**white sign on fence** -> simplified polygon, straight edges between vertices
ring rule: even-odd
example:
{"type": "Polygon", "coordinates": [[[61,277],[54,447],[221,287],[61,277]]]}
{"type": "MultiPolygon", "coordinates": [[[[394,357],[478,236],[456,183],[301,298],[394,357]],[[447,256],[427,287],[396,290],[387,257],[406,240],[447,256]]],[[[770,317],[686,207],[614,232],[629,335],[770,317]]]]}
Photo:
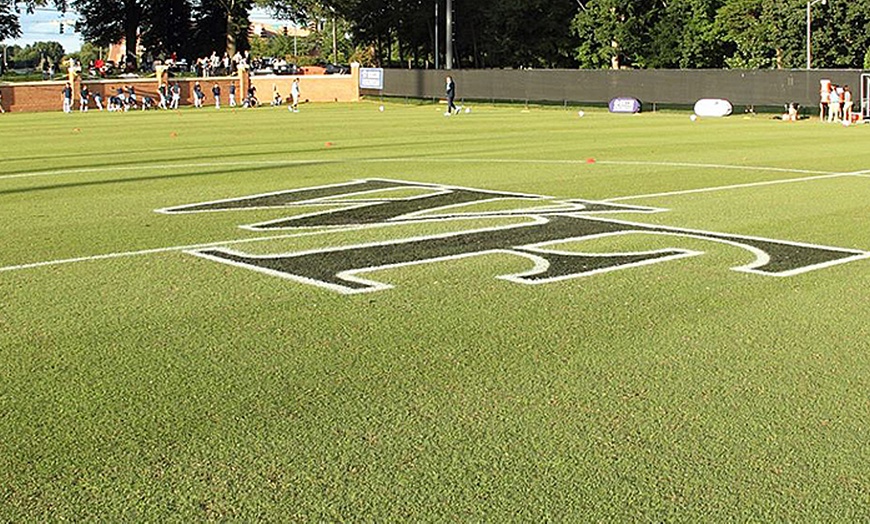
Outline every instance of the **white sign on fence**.
{"type": "Polygon", "coordinates": [[[382,90],[384,87],[384,72],[383,68],[360,68],[360,78],[359,87],[365,89],[373,89],[382,90]]]}

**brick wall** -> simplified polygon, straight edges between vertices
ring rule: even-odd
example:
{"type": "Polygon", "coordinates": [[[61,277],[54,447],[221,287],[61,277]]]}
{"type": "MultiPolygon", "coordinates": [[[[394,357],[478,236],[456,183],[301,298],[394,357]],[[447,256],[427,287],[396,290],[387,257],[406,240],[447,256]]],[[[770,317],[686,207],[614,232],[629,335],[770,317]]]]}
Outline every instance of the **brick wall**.
{"type": "MultiPolygon", "coordinates": [[[[18,112],[58,111],[62,110],[62,90],[66,81],[52,82],[0,83],[3,108],[7,111],[18,112]]],[[[353,67],[351,75],[320,75],[300,76],[301,99],[313,102],[346,102],[359,100],[359,68],[353,67]]],[[[181,92],[181,105],[193,105],[193,87],[195,82],[199,81],[206,96],[205,105],[213,105],[212,88],[215,82],[220,86],[222,106],[228,104],[230,82],[235,82],[237,89],[236,99],[240,105],[243,97],[238,77],[216,77],[218,78],[177,79],[181,92]]],[[[156,103],[159,99],[157,92],[158,84],[155,78],[145,79],[129,79],[97,81],[83,80],[91,93],[99,93],[106,104],[106,98],[124,86],[133,86],[140,101],[146,96],[150,96],[156,103]]],[[[268,104],[271,100],[273,85],[277,87],[284,100],[289,99],[293,76],[268,75],[251,77],[251,81],[257,90],[257,95],[261,103],[268,104]]],[[[79,93],[77,87],[74,91],[74,109],[78,109],[79,93]]]]}

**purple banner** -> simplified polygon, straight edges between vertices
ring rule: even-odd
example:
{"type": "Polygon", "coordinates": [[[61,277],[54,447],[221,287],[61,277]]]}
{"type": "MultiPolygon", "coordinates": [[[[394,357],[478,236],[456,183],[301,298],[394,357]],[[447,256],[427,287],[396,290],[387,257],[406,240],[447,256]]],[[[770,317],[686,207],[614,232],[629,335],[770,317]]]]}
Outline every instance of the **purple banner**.
{"type": "Polygon", "coordinates": [[[609,109],[611,113],[637,113],[641,111],[641,102],[635,98],[625,97],[618,97],[612,99],[609,103],[609,109]]]}

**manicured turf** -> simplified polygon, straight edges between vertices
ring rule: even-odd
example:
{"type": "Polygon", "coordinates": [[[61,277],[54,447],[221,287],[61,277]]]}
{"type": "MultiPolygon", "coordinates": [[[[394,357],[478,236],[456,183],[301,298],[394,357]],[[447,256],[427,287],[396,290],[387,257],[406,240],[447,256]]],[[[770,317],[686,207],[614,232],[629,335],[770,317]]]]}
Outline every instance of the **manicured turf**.
{"type": "MultiPolygon", "coordinates": [[[[546,204],[579,198],[668,209],[658,213],[605,215],[611,219],[857,250],[870,250],[870,126],[844,127],[811,121],[789,124],[759,117],[691,122],[686,112],[618,116],[587,110],[473,106],[471,113],[445,118],[442,106],[367,103],[304,106],[298,115],[282,109],[72,114],[0,114],[0,521],[252,521],[858,522],[870,519],[870,306],[870,260],[857,260],[784,278],[731,270],[752,263],[755,256],[740,247],[693,238],[635,235],[570,242],[558,249],[602,253],[682,248],[705,254],[539,285],[524,285],[495,277],[530,271],[531,260],[505,252],[379,270],[363,276],[393,288],[351,295],[190,255],[184,251],[212,244],[251,254],[293,253],[525,223],[518,217],[407,223],[357,230],[253,231],[237,227],[325,210],[318,206],[180,214],[155,213],[155,209],[376,178],[547,196],[546,204]]],[[[529,204],[497,201],[464,211],[504,211],[529,204]]],[[[406,198],[426,191],[417,188],[394,194],[406,198]]]]}

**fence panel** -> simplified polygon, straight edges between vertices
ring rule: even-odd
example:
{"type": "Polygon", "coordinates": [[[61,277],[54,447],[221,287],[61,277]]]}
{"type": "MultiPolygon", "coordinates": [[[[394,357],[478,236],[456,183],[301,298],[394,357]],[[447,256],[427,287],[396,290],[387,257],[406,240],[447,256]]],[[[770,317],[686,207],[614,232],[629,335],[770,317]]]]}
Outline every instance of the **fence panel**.
{"type": "Polygon", "coordinates": [[[444,77],[449,73],[457,82],[457,97],[465,99],[504,101],[563,102],[606,104],[610,99],[620,96],[637,98],[646,104],[692,105],[700,98],[725,98],[736,107],[772,106],[779,107],[791,102],[797,102],[806,107],[818,106],[820,79],[828,79],[837,84],[852,86],[857,100],[861,84],[861,70],[629,70],[622,71],[602,70],[412,70],[390,69],[385,71],[384,95],[417,98],[444,98],[444,77]]]}

